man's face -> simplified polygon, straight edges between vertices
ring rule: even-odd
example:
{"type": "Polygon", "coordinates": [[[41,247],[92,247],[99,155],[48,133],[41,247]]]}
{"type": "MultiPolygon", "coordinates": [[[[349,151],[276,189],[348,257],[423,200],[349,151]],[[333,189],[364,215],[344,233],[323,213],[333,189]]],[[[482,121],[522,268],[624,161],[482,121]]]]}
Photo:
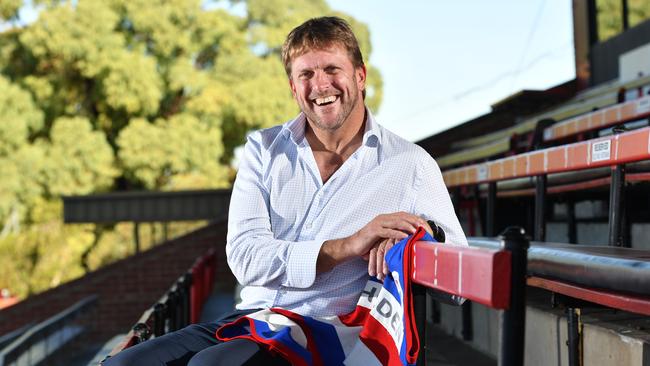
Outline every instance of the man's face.
{"type": "Polygon", "coordinates": [[[355,68],[344,48],[338,45],[334,45],[328,48],[319,50],[312,50],[292,60],[290,83],[293,95],[302,110],[310,121],[318,128],[331,131],[338,129],[349,117],[355,107],[363,109],[363,100],[361,92],[365,86],[366,71],[364,67],[355,68]]]}

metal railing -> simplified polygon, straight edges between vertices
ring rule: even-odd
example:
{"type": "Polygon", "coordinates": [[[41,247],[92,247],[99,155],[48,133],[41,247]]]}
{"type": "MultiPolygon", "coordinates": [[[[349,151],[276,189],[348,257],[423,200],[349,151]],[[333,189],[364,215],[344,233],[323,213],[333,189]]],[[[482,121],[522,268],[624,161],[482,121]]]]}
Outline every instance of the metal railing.
{"type": "Polygon", "coordinates": [[[214,283],[216,264],[216,251],[212,249],[196,260],[192,267],[178,278],[164,295],[145,311],[122,341],[111,351],[107,358],[114,355],[122,350],[145,341],[153,337],[157,337],[182,328],[188,325],[199,321],[202,308],[206,300],[210,296],[214,283]]]}
{"type": "Polygon", "coordinates": [[[78,324],[74,324],[74,319],[95,305],[97,301],[97,296],[91,296],[81,300],[69,308],[38,324],[26,331],[10,343],[0,351],[0,366],[21,365],[35,365],[45,360],[46,358],[83,332],[84,328],[78,324]]]}
{"type": "MultiPolygon", "coordinates": [[[[565,306],[569,332],[569,365],[579,365],[580,356],[580,337],[579,326],[582,307],[603,306],[650,316],[650,287],[647,283],[648,271],[648,252],[635,253],[625,248],[630,246],[630,217],[625,200],[628,182],[650,180],[650,176],[642,165],[650,161],[650,126],[626,131],[625,122],[648,118],[650,114],[650,97],[644,96],[634,100],[620,103],[598,111],[586,112],[559,123],[544,127],[543,142],[565,141],[577,134],[588,132],[587,137],[604,128],[612,128],[612,135],[541,149],[445,171],[443,175],[447,186],[453,189],[456,206],[468,214],[469,235],[474,235],[474,210],[478,210],[485,234],[491,238],[497,232],[498,193],[510,196],[533,195],[531,233],[537,244],[532,247],[528,257],[533,259],[528,285],[551,291],[558,303],[565,306]],[[541,267],[554,268],[538,256],[543,250],[555,250],[546,243],[549,206],[549,195],[609,185],[608,237],[609,255],[615,254],[623,261],[633,262],[642,273],[630,274],[630,267],[611,265],[609,271],[601,276],[601,284],[577,283],[570,278],[549,276],[541,267]],[[615,286],[601,286],[622,276],[639,279],[644,285],[633,284],[638,292],[627,293],[615,286]],[[528,178],[533,181],[532,189],[504,190],[506,181],[512,182],[528,178]],[[556,178],[561,175],[572,176],[571,184],[549,186],[549,177],[556,178]],[[585,180],[599,168],[603,169],[609,177],[585,180]],[[480,207],[480,185],[487,186],[484,207],[480,207]],[[642,170],[638,173],[625,172],[628,167],[642,170]]],[[[550,263],[561,267],[567,273],[580,268],[595,269],[594,264],[602,261],[602,257],[582,245],[564,253],[554,252],[574,259],[583,256],[591,259],[579,264],[553,262],[557,258],[551,258],[550,263]]],[[[567,199],[568,242],[577,243],[577,223],[573,199],[567,199]]],[[[471,312],[463,312],[463,335],[471,322],[471,312]]],[[[582,274],[571,277],[582,279],[582,274]]]]}
{"type": "MultiPolygon", "coordinates": [[[[434,295],[435,300],[440,298],[432,290],[440,291],[464,297],[492,308],[504,310],[501,316],[501,334],[499,360],[500,365],[523,365],[525,293],[524,289],[526,285],[550,291],[554,294],[553,301],[564,306],[568,332],[568,365],[580,365],[582,336],[580,329],[581,308],[596,307],[606,307],[650,316],[650,256],[647,251],[626,248],[577,246],[573,244],[559,244],[544,242],[532,242],[515,231],[509,229],[499,238],[468,238],[471,249],[481,249],[481,259],[470,250],[448,246],[445,250],[449,252],[465,252],[462,261],[440,252],[444,247],[439,248],[435,256],[424,247],[418,249],[415,261],[422,264],[412,279],[418,284],[414,290],[417,322],[420,326],[421,339],[426,339],[426,314],[434,309],[426,308],[426,296],[434,295]],[[449,280],[439,274],[435,277],[432,270],[423,267],[427,265],[446,269],[449,280]],[[478,271],[482,272],[481,281],[471,281],[472,273],[478,271]],[[511,262],[498,256],[504,251],[511,253],[511,262]],[[468,281],[456,287],[464,277],[468,281]],[[510,267],[510,272],[503,270],[510,267]]],[[[425,364],[427,348],[422,348],[419,364],[425,364]]]]}
{"type": "Polygon", "coordinates": [[[433,309],[426,306],[426,296],[439,297],[438,292],[459,296],[475,301],[494,309],[502,310],[499,321],[500,330],[500,348],[498,365],[503,366],[518,366],[523,365],[524,356],[526,267],[529,242],[522,229],[513,227],[505,230],[498,239],[483,239],[490,242],[491,248],[482,248],[432,244],[428,243],[416,247],[415,270],[411,275],[413,279],[414,309],[420,342],[420,350],[417,365],[426,365],[428,349],[426,343],[427,335],[426,322],[427,316],[433,309]],[[476,273],[482,273],[482,282],[475,281],[476,273]],[[434,266],[438,270],[430,270],[434,266]]]}

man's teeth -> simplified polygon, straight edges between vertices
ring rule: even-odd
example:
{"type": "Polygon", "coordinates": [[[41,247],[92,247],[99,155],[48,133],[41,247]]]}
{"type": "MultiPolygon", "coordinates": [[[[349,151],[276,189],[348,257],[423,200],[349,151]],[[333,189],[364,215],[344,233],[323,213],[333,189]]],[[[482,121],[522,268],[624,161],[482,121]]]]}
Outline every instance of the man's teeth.
{"type": "Polygon", "coordinates": [[[337,98],[337,96],[327,96],[329,97],[321,98],[316,98],[315,101],[317,105],[322,105],[328,103],[334,102],[337,98]]]}

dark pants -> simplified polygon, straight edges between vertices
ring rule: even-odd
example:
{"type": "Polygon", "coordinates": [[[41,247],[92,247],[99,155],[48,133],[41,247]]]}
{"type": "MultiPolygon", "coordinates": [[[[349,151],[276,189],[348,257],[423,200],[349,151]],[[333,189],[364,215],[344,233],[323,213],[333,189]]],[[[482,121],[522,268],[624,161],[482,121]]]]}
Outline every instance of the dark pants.
{"type": "Polygon", "coordinates": [[[231,312],[215,322],[190,325],[180,330],[149,340],[127,349],[106,360],[102,365],[109,366],[157,365],[176,366],[213,366],[226,365],[230,366],[243,365],[253,366],[257,365],[276,366],[285,366],[290,365],[287,361],[264,350],[257,343],[247,340],[234,340],[226,342],[220,342],[215,337],[216,330],[221,326],[256,310],[245,310],[231,312]]]}

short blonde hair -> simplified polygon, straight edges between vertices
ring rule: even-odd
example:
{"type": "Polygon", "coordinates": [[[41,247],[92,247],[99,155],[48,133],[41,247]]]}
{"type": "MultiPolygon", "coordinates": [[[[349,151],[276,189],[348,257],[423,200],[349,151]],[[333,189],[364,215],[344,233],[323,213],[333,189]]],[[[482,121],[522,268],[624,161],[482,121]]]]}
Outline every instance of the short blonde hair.
{"type": "Polygon", "coordinates": [[[282,60],[288,77],[291,78],[291,64],[294,58],[301,56],[311,50],[321,50],[338,44],[342,46],[348,53],[350,59],[355,68],[364,67],[364,61],[357,40],[348,23],[343,19],[336,17],[321,17],[308,20],[290,32],[282,48],[282,60]]]}

